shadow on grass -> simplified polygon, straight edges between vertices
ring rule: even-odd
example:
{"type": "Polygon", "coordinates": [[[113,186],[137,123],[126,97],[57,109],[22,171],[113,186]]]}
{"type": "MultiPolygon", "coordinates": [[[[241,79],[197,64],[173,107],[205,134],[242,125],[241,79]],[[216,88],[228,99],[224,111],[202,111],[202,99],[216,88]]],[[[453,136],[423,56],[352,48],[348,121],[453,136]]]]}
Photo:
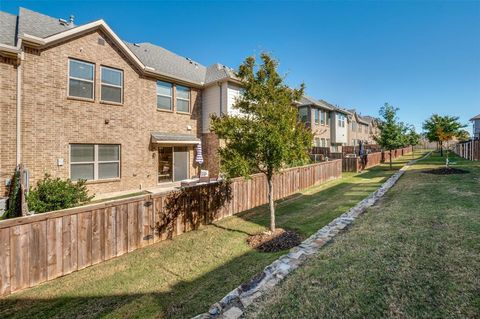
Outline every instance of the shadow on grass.
{"type": "MultiPolygon", "coordinates": [[[[192,280],[186,281],[159,258],[158,266],[152,268],[147,275],[153,277],[157,268],[169,273],[176,279],[170,284],[143,286],[136,281],[140,278],[129,278],[130,282],[106,285],[92,293],[87,282],[67,292],[56,293],[55,286],[68,283],[70,277],[64,277],[46,283],[47,289],[41,286],[29,289],[36,298],[22,297],[22,292],[0,300],[0,318],[94,318],[106,316],[116,318],[142,318],[146,317],[169,318],[185,318],[207,311],[210,305],[219,300],[230,291],[259,273],[262,269],[285,252],[273,253],[263,253],[252,250],[238,256],[229,257],[219,254],[198,242],[196,253],[218,261],[217,266],[192,280]]],[[[358,174],[345,174],[346,178],[311,188],[303,193],[297,193],[277,202],[276,218],[278,227],[296,231],[303,237],[309,236],[377,189],[394,172],[386,166],[378,166],[358,174]]],[[[252,233],[245,231],[242,223],[226,223],[224,219],[209,226],[225,232],[217,239],[226,242],[233,240],[245,240],[252,233]],[[239,238],[232,239],[233,235],[239,238]]],[[[265,228],[269,225],[268,207],[264,205],[236,215],[242,220],[259,225],[265,228]]],[[[114,260],[123,265],[118,272],[128,272],[130,267],[136,267],[130,253],[114,260]]],[[[179,263],[190,263],[197,266],[199,257],[192,255],[190,260],[178,260],[179,263]]],[[[94,274],[95,270],[105,266],[107,262],[88,268],[94,274]]],[[[400,168],[404,162],[395,162],[395,168],[400,168]]],[[[101,279],[97,279],[93,276],[91,281],[98,280],[98,285],[102,285],[101,279]]],[[[107,280],[115,281],[117,276],[113,276],[107,280]]],[[[175,245],[175,241],[167,243],[175,245]]]]}

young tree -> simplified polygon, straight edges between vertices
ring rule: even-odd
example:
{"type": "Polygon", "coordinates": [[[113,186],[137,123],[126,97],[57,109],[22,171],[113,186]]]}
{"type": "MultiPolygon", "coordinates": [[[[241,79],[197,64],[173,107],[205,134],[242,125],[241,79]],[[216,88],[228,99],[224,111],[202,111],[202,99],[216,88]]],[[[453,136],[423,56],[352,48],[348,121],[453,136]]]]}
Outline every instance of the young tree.
{"type": "Polygon", "coordinates": [[[275,232],[275,213],[273,187],[273,175],[282,168],[290,164],[306,163],[309,159],[308,150],[311,146],[313,137],[311,133],[303,124],[298,121],[298,111],[294,104],[301,99],[304,89],[304,84],[298,89],[289,88],[277,71],[278,62],[264,52],[261,56],[262,64],[257,66],[255,57],[248,57],[240,67],[237,75],[243,85],[244,91],[242,95],[233,106],[240,111],[240,115],[212,116],[211,130],[226,143],[219,151],[222,172],[228,177],[243,176],[247,179],[251,173],[261,172],[266,175],[270,210],[270,231],[275,232]]]}
{"type": "Polygon", "coordinates": [[[413,147],[419,144],[420,142],[421,135],[416,132],[414,127],[411,124],[408,128],[408,129],[406,136],[405,135],[406,145],[411,145],[412,147],[412,159],[414,156],[413,147]]]}
{"type": "Polygon", "coordinates": [[[399,122],[396,113],[399,109],[392,106],[385,102],[385,105],[380,109],[379,113],[382,119],[379,124],[379,134],[375,137],[375,141],[385,150],[389,151],[390,155],[390,169],[392,169],[392,150],[404,146],[405,142],[405,134],[406,128],[404,124],[399,122]]]}
{"type": "Polygon", "coordinates": [[[443,157],[443,144],[455,138],[453,137],[461,136],[462,127],[463,129],[467,125],[463,125],[458,121],[459,117],[451,116],[441,116],[437,114],[433,114],[432,116],[423,123],[423,128],[426,133],[427,139],[431,142],[437,142],[440,147],[441,156],[443,157]]]}

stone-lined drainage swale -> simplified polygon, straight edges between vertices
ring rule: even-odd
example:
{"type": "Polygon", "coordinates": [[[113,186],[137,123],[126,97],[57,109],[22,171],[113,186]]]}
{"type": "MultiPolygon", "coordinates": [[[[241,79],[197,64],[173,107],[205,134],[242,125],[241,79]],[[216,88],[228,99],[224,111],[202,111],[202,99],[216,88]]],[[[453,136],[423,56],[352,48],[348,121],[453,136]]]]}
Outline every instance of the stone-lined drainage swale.
{"type": "Polygon", "coordinates": [[[226,295],[223,299],[211,306],[208,312],[196,316],[192,319],[207,319],[214,318],[233,319],[240,318],[243,314],[245,309],[251,305],[258,298],[265,295],[269,291],[290,273],[300,266],[303,262],[309,258],[341,231],[347,227],[368,208],[374,205],[399,179],[405,172],[407,168],[416,162],[429,156],[431,152],[421,158],[411,161],[394,174],[373,193],[343,214],[335,219],[312,235],[299,245],[291,249],[289,253],[281,257],[264,268],[263,272],[253,277],[250,281],[239,286],[226,295]]]}

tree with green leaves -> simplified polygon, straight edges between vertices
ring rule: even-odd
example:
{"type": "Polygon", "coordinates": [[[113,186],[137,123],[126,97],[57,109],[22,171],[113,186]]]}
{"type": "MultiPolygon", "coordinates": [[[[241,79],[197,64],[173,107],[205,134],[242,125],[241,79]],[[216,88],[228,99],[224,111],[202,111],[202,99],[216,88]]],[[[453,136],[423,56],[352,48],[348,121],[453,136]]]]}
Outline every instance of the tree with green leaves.
{"type": "Polygon", "coordinates": [[[413,147],[419,144],[420,142],[421,135],[415,131],[415,130],[414,126],[410,125],[411,126],[408,126],[407,132],[405,136],[405,144],[408,145],[412,146],[412,159],[414,156],[413,147]]]}
{"type": "Polygon", "coordinates": [[[392,151],[398,148],[405,146],[405,134],[407,129],[405,125],[398,121],[397,112],[399,109],[392,106],[387,103],[386,102],[379,112],[381,119],[379,125],[379,134],[374,138],[377,144],[378,144],[385,150],[389,151],[390,155],[390,169],[392,169],[392,151]]]}
{"type": "Polygon", "coordinates": [[[251,174],[260,172],[266,175],[270,212],[270,231],[275,232],[275,214],[273,186],[273,176],[283,168],[288,166],[301,164],[309,161],[308,151],[312,144],[313,135],[303,124],[298,121],[298,110],[294,105],[302,96],[304,89],[303,83],[299,89],[292,89],[285,84],[283,78],[277,71],[278,62],[266,53],[262,53],[261,58],[262,63],[258,66],[255,57],[248,57],[240,67],[237,76],[242,82],[244,91],[240,98],[235,102],[234,107],[240,111],[240,115],[230,115],[212,116],[211,129],[226,143],[219,150],[221,161],[221,171],[227,178],[241,176],[248,178],[251,174]]]}
{"type": "Polygon", "coordinates": [[[443,156],[443,148],[444,144],[456,137],[461,136],[461,131],[467,125],[463,125],[458,121],[460,117],[450,116],[442,116],[437,114],[433,114],[432,116],[423,123],[423,129],[427,138],[431,142],[437,142],[440,148],[441,156],[443,156]]]}
{"type": "Polygon", "coordinates": [[[464,129],[460,130],[457,136],[458,140],[462,142],[467,141],[471,139],[470,133],[466,130],[462,130],[464,129]]]}

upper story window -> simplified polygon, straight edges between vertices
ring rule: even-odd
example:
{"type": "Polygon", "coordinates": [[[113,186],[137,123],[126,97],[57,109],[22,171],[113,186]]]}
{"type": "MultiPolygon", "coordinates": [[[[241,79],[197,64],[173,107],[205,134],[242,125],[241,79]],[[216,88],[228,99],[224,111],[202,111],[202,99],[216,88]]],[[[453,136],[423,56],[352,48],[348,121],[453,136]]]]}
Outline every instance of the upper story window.
{"type": "Polygon", "coordinates": [[[326,117],[326,125],[329,126],[330,124],[330,113],[329,111],[325,111],[326,117]]]}
{"type": "Polygon", "coordinates": [[[100,144],[70,144],[70,178],[73,180],[85,179],[86,180],[97,180],[119,178],[120,176],[120,145],[100,144]]]}
{"type": "Polygon", "coordinates": [[[309,121],[309,114],[308,116],[309,109],[306,107],[300,107],[299,110],[299,118],[301,122],[308,123],[309,121]]]}
{"type": "Polygon", "coordinates": [[[345,115],[338,113],[338,126],[341,127],[345,127],[345,123],[346,119],[345,115]]]}
{"type": "Polygon", "coordinates": [[[104,66],[101,66],[101,100],[109,102],[122,103],[123,101],[123,72],[124,71],[104,66]]]}
{"type": "Polygon", "coordinates": [[[161,81],[157,81],[156,87],[157,91],[157,107],[158,109],[167,110],[172,110],[172,93],[173,85],[170,83],[161,81]]]}
{"type": "Polygon", "coordinates": [[[182,112],[189,113],[190,111],[190,88],[182,86],[176,86],[176,108],[177,112],[182,112]]]}
{"type": "Polygon", "coordinates": [[[314,116],[315,124],[319,124],[319,120],[320,116],[319,113],[322,112],[318,109],[314,109],[314,116]]]}
{"type": "Polygon", "coordinates": [[[353,132],[357,131],[357,123],[353,121],[352,122],[352,130],[353,132]]]}
{"type": "Polygon", "coordinates": [[[326,111],[321,111],[320,118],[320,123],[323,125],[327,124],[326,123],[326,111]]]}
{"type": "Polygon", "coordinates": [[[69,71],[68,96],[72,97],[76,97],[88,99],[94,99],[94,64],[82,61],[71,59],[69,59],[69,71]]]}

